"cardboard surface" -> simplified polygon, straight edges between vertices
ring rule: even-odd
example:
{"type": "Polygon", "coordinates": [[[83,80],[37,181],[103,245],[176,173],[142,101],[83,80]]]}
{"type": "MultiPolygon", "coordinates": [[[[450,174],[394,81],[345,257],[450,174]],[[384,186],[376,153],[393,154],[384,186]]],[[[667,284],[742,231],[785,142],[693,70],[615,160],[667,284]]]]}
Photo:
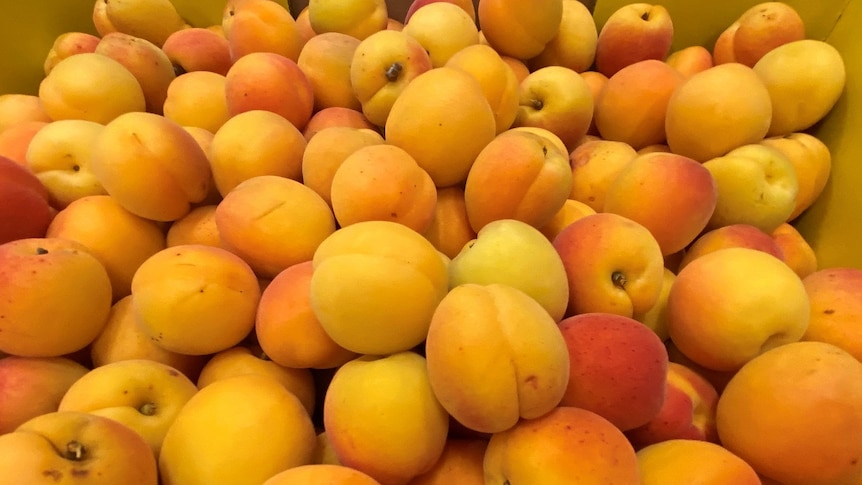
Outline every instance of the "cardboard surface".
{"type": "MultiPolygon", "coordinates": [[[[846,266],[862,268],[862,223],[860,219],[862,204],[862,143],[854,134],[862,124],[862,44],[854,40],[862,20],[862,0],[786,0],[805,18],[808,37],[826,40],[837,47],[844,55],[847,72],[847,88],[830,116],[811,131],[830,146],[833,158],[833,172],[825,191],[816,204],[794,222],[816,251],[821,267],[846,266]]],[[[91,16],[94,0],[30,0],[10,2],[0,19],[0,92],[35,94],[43,74],[42,63],[55,38],[62,33],[75,30],[94,33],[91,16]]],[[[674,21],[675,35],[674,49],[696,44],[711,47],[719,33],[745,10],[760,2],[741,0],[698,2],[687,0],[665,0],[658,2],[667,7],[674,21]]],[[[188,15],[200,23],[206,23],[217,17],[217,12],[198,8],[199,0],[175,0],[178,5],[184,5],[188,15]]],[[[613,10],[632,2],[624,0],[597,0],[594,16],[600,28],[613,10]]]]}

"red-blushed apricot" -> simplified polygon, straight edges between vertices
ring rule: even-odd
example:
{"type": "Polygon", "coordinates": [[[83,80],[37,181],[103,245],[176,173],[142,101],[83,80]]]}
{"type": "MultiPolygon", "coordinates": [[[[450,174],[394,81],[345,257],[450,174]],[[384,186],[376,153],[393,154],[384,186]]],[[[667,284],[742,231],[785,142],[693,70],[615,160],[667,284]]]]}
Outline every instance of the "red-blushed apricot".
{"type": "Polygon", "coordinates": [[[306,261],[289,267],[276,275],[263,291],[256,315],[255,332],[259,344],[268,357],[280,365],[296,368],[335,368],[357,356],[354,352],[348,351],[333,341],[322,327],[313,310],[310,299],[310,286],[313,270],[312,261],[306,261]]]}
{"type": "Polygon", "coordinates": [[[459,186],[437,188],[437,202],[435,206],[435,212],[430,224],[424,235],[442,253],[453,259],[467,243],[476,238],[477,234],[470,225],[467,214],[463,188],[459,186]]]}
{"type": "Polygon", "coordinates": [[[497,136],[479,152],[468,173],[465,186],[465,203],[471,227],[477,232],[491,221],[502,219],[516,219],[538,228],[547,224],[560,209],[571,191],[572,175],[566,154],[562,152],[547,138],[528,132],[509,130],[497,136]]]}
{"type": "Polygon", "coordinates": [[[48,191],[35,175],[27,168],[8,158],[0,156],[0,214],[0,244],[15,240],[36,237],[44,237],[48,227],[55,213],[50,204],[48,191]]]}
{"type": "Polygon", "coordinates": [[[649,59],[626,66],[610,77],[604,84],[595,102],[594,120],[599,134],[605,139],[626,142],[637,150],[647,146],[665,142],[665,119],[668,101],[675,90],[683,81],[683,76],[675,69],[661,60],[649,59]],[[639,105],[640,109],[632,109],[632,105],[639,105]]]}
{"type": "Polygon", "coordinates": [[[675,253],[685,248],[701,234],[709,222],[717,203],[718,195],[717,185],[710,172],[700,163],[685,156],[663,152],[640,155],[626,165],[607,189],[603,211],[622,215],[643,225],[654,235],[664,255],[675,253]],[[658,180],[662,183],[649,183],[658,180]]]}
{"type": "Polygon", "coordinates": [[[248,54],[256,52],[268,52],[277,54],[296,61],[302,48],[304,41],[300,33],[295,20],[286,6],[280,3],[267,0],[245,0],[235,5],[231,14],[223,17],[222,25],[225,36],[228,42],[230,55],[233,62],[248,54]]]}
{"type": "Polygon", "coordinates": [[[568,385],[560,405],[578,407],[597,413],[623,431],[631,430],[647,423],[658,414],[664,401],[667,377],[668,355],[663,343],[653,331],[632,318],[606,313],[585,313],[565,318],[559,325],[569,351],[570,371],[568,385]]]}
{"type": "Polygon", "coordinates": [[[486,483],[509,483],[530,482],[546,485],[570,485],[574,476],[581,485],[606,485],[611,483],[623,485],[637,485],[641,484],[635,451],[620,430],[607,420],[590,411],[574,407],[559,406],[538,418],[523,420],[508,430],[492,435],[488,444],[484,460],[486,483]]]}
{"type": "Polygon", "coordinates": [[[302,131],[313,114],[314,104],[314,94],[312,85],[308,78],[294,61],[282,55],[268,52],[255,52],[246,55],[234,62],[226,75],[225,93],[227,101],[228,113],[232,116],[242,112],[254,110],[268,110],[283,116],[302,131]]]}
{"type": "Polygon", "coordinates": [[[0,351],[10,355],[41,357],[55,357],[73,353],[84,348],[93,341],[105,325],[111,306],[111,281],[103,264],[82,244],[72,240],[45,237],[20,239],[0,244],[0,294],[5,295],[0,301],[0,351]]]}

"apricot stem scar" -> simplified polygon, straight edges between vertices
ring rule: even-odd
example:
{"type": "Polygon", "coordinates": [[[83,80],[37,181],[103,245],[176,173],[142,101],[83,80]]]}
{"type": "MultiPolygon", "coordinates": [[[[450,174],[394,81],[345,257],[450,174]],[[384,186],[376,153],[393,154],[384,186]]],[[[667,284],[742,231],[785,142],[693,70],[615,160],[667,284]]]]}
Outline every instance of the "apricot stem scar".
{"type": "Polygon", "coordinates": [[[389,66],[385,72],[385,76],[389,82],[393,82],[397,80],[402,72],[403,68],[402,64],[396,62],[389,66]]]}
{"type": "Polygon", "coordinates": [[[139,412],[144,415],[149,416],[151,416],[155,414],[157,408],[155,404],[150,402],[144,404],[139,408],[139,412]]]}
{"type": "Polygon", "coordinates": [[[624,289],[626,284],[626,279],[623,273],[619,271],[614,271],[611,276],[611,279],[614,285],[615,286],[621,289],[624,289]]]}
{"type": "Polygon", "coordinates": [[[76,461],[80,461],[83,457],[85,450],[84,446],[80,442],[73,440],[66,444],[66,458],[76,461]]]}

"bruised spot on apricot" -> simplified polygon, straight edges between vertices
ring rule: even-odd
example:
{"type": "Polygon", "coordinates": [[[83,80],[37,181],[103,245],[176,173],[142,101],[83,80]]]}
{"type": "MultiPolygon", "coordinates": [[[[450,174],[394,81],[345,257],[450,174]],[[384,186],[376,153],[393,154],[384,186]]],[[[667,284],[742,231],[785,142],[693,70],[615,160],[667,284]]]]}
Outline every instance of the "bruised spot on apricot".
{"type": "Polygon", "coordinates": [[[36,253],[39,255],[43,255],[48,253],[49,252],[47,249],[40,247],[36,249],[36,253]]]}
{"type": "Polygon", "coordinates": [[[43,476],[52,478],[55,482],[59,482],[63,477],[63,473],[58,470],[54,469],[50,469],[48,470],[44,470],[42,473],[43,476]]]}

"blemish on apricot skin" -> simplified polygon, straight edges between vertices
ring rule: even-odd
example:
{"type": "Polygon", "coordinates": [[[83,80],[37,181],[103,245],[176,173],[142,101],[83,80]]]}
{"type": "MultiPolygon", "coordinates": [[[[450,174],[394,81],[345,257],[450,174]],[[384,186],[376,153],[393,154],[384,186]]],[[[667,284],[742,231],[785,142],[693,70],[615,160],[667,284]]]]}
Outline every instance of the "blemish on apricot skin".
{"type": "Polygon", "coordinates": [[[829,315],[836,313],[834,309],[827,309],[823,311],[824,314],[829,315]]]}
{"type": "Polygon", "coordinates": [[[42,473],[43,476],[52,478],[55,482],[60,482],[58,481],[62,480],[63,474],[58,470],[54,469],[50,469],[48,470],[44,470],[42,473]]]}

